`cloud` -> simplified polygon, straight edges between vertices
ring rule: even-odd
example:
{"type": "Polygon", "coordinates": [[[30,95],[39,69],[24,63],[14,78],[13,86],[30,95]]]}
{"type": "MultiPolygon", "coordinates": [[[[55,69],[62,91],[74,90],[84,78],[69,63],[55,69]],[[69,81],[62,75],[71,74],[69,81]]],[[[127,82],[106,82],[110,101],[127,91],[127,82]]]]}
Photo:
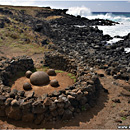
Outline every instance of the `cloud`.
{"type": "Polygon", "coordinates": [[[37,1],[35,0],[0,0],[0,4],[3,5],[24,5],[22,6],[28,5],[26,6],[32,5],[37,1]]]}
{"type": "Polygon", "coordinates": [[[99,6],[101,6],[101,4],[96,4],[99,6]]]}

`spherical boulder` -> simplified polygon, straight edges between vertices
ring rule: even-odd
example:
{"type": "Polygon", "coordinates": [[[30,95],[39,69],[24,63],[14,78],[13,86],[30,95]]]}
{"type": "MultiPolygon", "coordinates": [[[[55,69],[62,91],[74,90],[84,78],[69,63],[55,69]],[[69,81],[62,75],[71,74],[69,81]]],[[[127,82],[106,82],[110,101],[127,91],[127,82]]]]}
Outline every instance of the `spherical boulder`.
{"type": "Polygon", "coordinates": [[[50,85],[53,87],[58,87],[59,85],[58,81],[55,79],[50,81],[50,85]]]}
{"type": "Polygon", "coordinates": [[[29,69],[28,72],[27,70],[25,74],[27,78],[31,78],[29,77],[33,74],[32,73],[29,69]]]}
{"type": "Polygon", "coordinates": [[[30,82],[34,85],[35,85],[39,86],[48,84],[50,82],[49,75],[46,73],[42,71],[38,71],[36,72],[35,72],[31,75],[30,80],[30,82]]]}
{"type": "Polygon", "coordinates": [[[49,76],[56,76],[56,73],[54,69],[49,69],[47,72],[49,76]]]}
{"type": "Polygon", "coordinates": [[[30,83],[27,82],[23,84],[23,89],[26,90],[31,90],[32,88],[30,83]]]}

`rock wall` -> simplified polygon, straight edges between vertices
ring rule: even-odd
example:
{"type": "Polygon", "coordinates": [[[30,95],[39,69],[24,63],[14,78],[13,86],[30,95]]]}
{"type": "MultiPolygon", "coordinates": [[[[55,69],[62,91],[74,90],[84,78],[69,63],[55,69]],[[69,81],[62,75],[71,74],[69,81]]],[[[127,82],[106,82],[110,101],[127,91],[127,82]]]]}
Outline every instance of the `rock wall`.
{"type": "Polygon", "coordinates": [[[25,72],[30,69],[31,70],[34,68],[33,61],[32,59],[25,56],[21,56],[23,57],[16,57],[11,59],[11,60],[5,57],[1,57],[0,60],[0,76],[2,81],[4,85],[9,85],[8,82],[9,80],[16,76],[17,72],[25,72]]]}
{"type": "MultiPolygon", "coordinates": [[[[53,68],[59,69],[74,73],[76,75],[77,79],[77,80],[73,85],[69,86],[65,89],[58,91],[59,92],[55,91],[53,93],[49,94],[45,94],[39,97],[37,97],[33,91],[19,91],[15,89],[11,90],[10,87],[2,85],[2,81],[1,80],[0,97],[0,116],[9,118],[15,120],[21,120],[24,122],[32,122],[38,125],[39,124],[43,121],[69,120],[71,118],[75,116],[82,111],[87,110],[88,110],[95,105],[98,96],[100,91],[101,86],[100,82],[98,78],[94,72],[89,70],[83,63],[79,63],[75,60],[69,57],[68,57],[56,52],[52,52],[50,53],[45,53],[45,59],[44,64],[49,66],[53,68]]],[[[6,69],[11,67],[15,64],[16,65],[17,63],[17,67],[13,67],[15,68],[19,67],[19,63],[21,68],[30,69],[31,65],[27,63],[32,63],[32,59],[21,60],[23,59],[20,60],[15,60],[10,63],[12,64],[8,64],[5,70],[7,70],[4,72],[12,73],[11,69],[6,69]],[[27,67],[26,64],[27,64],[29,65],[27,67]]],[[[22,69],[18,68],[17,72],[22,69]]]]}
{"type": "Polygon", "coordinates": [[[77,65],[76,60],[60,53],[56,52],[55,53],[53,52],[46,52],[44,56],[44,61],[45,65],[51,67],[49,68],[57,69],[69,72],[75,74],[77,73],[77,65]]]}

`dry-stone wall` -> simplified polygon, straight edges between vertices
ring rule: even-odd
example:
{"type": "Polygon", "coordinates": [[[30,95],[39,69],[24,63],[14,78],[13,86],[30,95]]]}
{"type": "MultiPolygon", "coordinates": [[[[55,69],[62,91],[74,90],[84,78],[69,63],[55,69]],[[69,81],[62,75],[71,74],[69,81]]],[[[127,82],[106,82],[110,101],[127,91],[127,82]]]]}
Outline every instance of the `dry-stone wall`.
{"type": "Polygon", "coordinates": [[[50,52],[46,53],[45,54],[44,60],[45,58],[44,64],[49,66],[52,68],[64,70],[75,74],[77,79],[77,80],[73,85],[69,86],[65,89],[58,91],[59,92],[55,91],[53,93],[49,94],[45,94],[39,97],[37,97],[33,91],[25,91],[27,92],[17,90],[15,89],[11,90],[10,87],[3,85],[3,80],[4,82],[8,79],[10,74],[14,76],[16,72],[17,72],[22,69],[27,70],[33,68],[33,62],[31,59],[27,58],[24,59],[18,58],[19,60],[15,59],[10,61],[10,63],[6,64],[3,70],[1,70],[1,75],[2,77],[0,89],[0,116],[6,117],[15,120],[21,120],[25,122],[34,122],[35,124],[39,124],[43,121],[69,120],[71,118],[75,116],[79,113],[84,110],[88,110],[95,105],[98,96],[100,91],[101,86],[100,82],[98,78],[94,72],[89,70],[89,68],[83,63],[78,62],[78,61],[73,59],[70,57],[68,57],[56,52],[54,52],[48,53],[50,52]],[[8,73],[8,77],[7,75],[6,73],[8,73]],[[2,73],[4,72],[5,74],[2,73]]]}

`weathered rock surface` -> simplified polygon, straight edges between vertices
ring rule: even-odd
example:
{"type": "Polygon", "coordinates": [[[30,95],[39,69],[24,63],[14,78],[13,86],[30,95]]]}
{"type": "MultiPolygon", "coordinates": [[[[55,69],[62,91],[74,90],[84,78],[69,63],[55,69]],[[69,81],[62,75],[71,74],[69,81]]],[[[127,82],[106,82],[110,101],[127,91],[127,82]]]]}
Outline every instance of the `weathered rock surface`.
{"type": "Polygon", "coordinates": [[[23,84],[23,89],[26,90],[31,90],[32,88],[30,83],[27,82],[23,84]]]}
{"type": "Polygon", "coordinates": [[[58,81],[55,79],[50,81],[50,85],[53,87],[58,87],[59,85],[58,81]]]}
{"type": "Polygon", "coordinates": [[[34,85],[38,85],[39,86],[48,84],[50,81],[49,77],[45,72],[41,71],[36,71],[38,72],[34,72],[31,76],[30,78],[30,82],[34,85]]]}
{"type": "Polygon", "coordinates": [[[29,77],[33,74],[32,73],[29,69],[25,74],[27,78],[31,78],[29,77]]]}
{"type": "Polygon", "coordinates": [[[54,69],[49,69],[47,72],[48,75],[51,76],[56,76],[56,73],[54,69]]]}

